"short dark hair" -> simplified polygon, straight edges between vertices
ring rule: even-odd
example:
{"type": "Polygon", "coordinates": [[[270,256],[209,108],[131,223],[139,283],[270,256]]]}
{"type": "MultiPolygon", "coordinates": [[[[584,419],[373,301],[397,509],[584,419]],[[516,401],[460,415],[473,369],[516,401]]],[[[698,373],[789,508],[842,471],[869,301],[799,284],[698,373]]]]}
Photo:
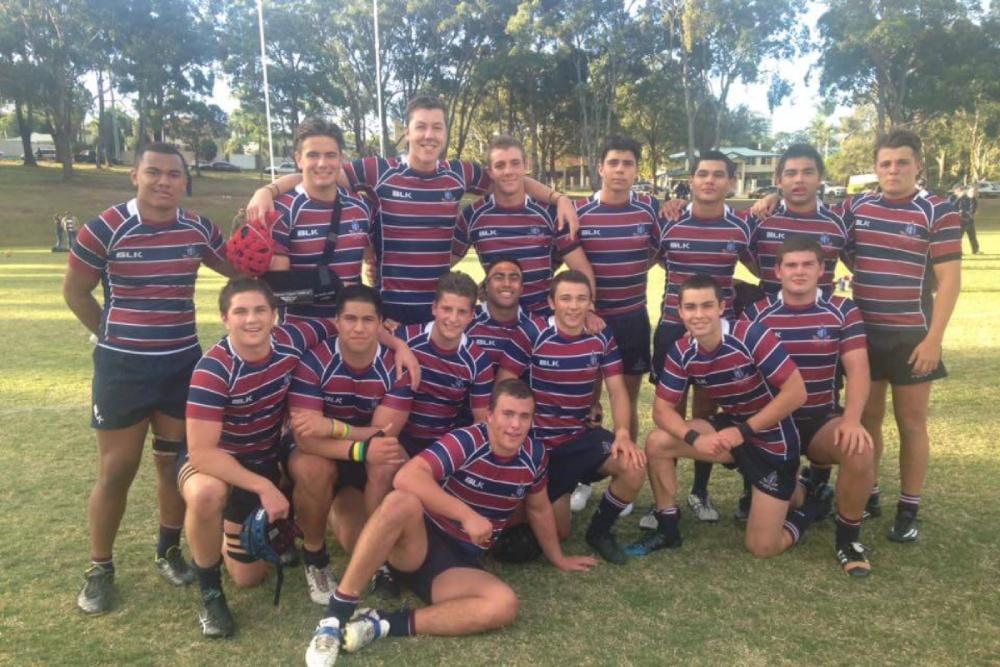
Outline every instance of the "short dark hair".
{"type": "Polygon", "coordinates": [[[711,276],[707,274],[696,274],[684,280],[679,289],[678,296],[678,302],[682,301],[684,292],[688,290],[712,288],[714,291],[715,295],[720,304],[724,301],[721,287],[717,281],[711,276]]]}
{"type": "Polygon", "coordinates": [[[503,255],[495,258],[486,266],[486,275],[487,277],[494,267],[502,263],[507,263],[514,264],[523,273],[523,267],[520,261],[515,257],[507,255],[503,255]]]}
{"type": "Polygon", "coordinates": [[[360,284],[351,284],[341,288],[338,293],[335,308],[336,316],[340,315],[346,303],[351,302],[362,302],[371,304],[374,308],[379,319],[383,319],[383,301],[378,291],[366,285],[360,284]]]}
{"type": "Polygon", "coordinates": [[[637,164],[641,160],[642,149],[641,144],[633,138],[622,135],[609,135],[604,141],[601,147],[600,158],[600,162],[603,162],[609,152],[612,151],[632,152],[637,164]]]}
{"type": "Polygon", "coordinates": [[[444,102],[439,98],[431,96],[419,96],[410,100],[405,108],[405,117],[406,125],[410,123],[412,112],[419,109],[432,110],[438,109],[442,111],[447,125],[448,109],[444,102]]]}
{"type": "Polygon", "coordinates": [[[438,303],[445,294],[451,294],[463,297],[467,297],[470,301],[470,305],[474,308],[477,302],[478,294],[478,288],[473,279],[463,272],[451,271],[440,278],[437,284],[434,301],[438,303]]]}
{"type": "Polygon", "coordinates": [[[173,155],[179,158],[186,174],[188,171],[188,163],[178,147],[174,144],[165,142],[152,142],[140,145],[137,149],[135,155],[135,165],[138,166],[146,152],[152,152],[167,155],[173,155]]]}
{"type": "Polygon", "coordinates": [[[825,165],[822,157],[816,148],[809,144],[799,143],[788,146],[779,159],[776,168],[776,174],[779,179],[788,159],[803,158],[812,159],[815,163],[818,172],[821,177],[825,174],[825,165]]]}
{"type": "Polygon", "coordinates": [[[294,129],[293,140],[294,151],[298,152],[301,148],[302,144],[307,138],[319,136],[323,136],[331,138],[335,140],[338,146],[338,150],[343,151],[345,143],[345,138],[342,130],[336,123],[320,118],[310,118],[303,121],[294,129]]]}
{"type": "Polygon", "coordinates": [[[519,149],[523,161],[526,156],[525,148],[522,142],[511,136],[502,134],[493,136],[490,140],[487,150],[487,166],[491,166],[492,160],[492,152],[495,150],[503,150],[513,148],[519,149]]]}
{"type": "Polygon", "coordinates": [[[884,148],[896,148],[909,147],[913,151],[914,155],[917,160],[922,160],[922,142],[918,135],[912,131],[906,129],[899,128],[890,130],[888,133],[878,136],[873,153],[873,158],[877,163],[879,151],[884,148]]]}
{"type": "Polygon", "coordinates": [[[561,272],[555,275],[550,284],[549,296],[554,300],[558,286],[563,283],[572,283],[587,285],[592,300],[594,296],[592,287],[589,279],[586,274],[578,270],[570,269],[561,272]]]}
{"type": "Polygon", "coordinates": [[[228,312],[233,297],[238,294],[246,292],[258,292],[264,295],[269,305],[273,309],[278,308],[278,301],[271,288],[265,281],[255,277],[240,276],[231,278],[221,290],[219,296],[219,305],[220,313],[224,315],[228,312]]]}
{"type": "Polygon", "coordinates": [[[785,239],[779,247],[776,253],[776,260],[777,266],[780,266],[785,255],[792,252],[814,252],[818,262],[822,264],[824,260],[824,256],[823,249],[820,243],[813,238],[803,234],[793,234],[785,239]]]}
{"type": "Polygon", "coordinates": [[[701,162],[706,161],[716,161],[723,162],[726,167],[727,174],[730,179],[734,178],[736,174],[736,165],[727,155],[717,150],[699,151],[699,155],[695,157],[690,170],[690,174],[694,175],[697,171],[701,162]]]}
{"type": "Polygon", "coordinates": [[[505,394],[517,399],[530,399],[534,402],[534,396],[530,388],[524,381],[517,378],[508,378],[495,384],[489,400],[489,410],[494,410],[499,398],[505,394]]]}

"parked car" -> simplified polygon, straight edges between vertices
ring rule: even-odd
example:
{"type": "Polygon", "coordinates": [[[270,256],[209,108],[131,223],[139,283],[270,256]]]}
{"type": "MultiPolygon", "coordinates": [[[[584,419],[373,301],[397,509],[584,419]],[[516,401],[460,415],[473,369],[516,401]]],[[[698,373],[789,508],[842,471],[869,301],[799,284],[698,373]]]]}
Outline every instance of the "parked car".
{"type": "Polygon", "coordinates": [[[242,172],[241,168],[226,161],[213,161],[201,167],[204,170],[227,172],[242,172]]]}
{"type": "Polygon", "coordinates": [[[36,160],[57,160],[57,151],[53,148],[37,148],[35,154],[36,160]]]}
{"type": "Polygon", "coordinates": [[[763,186],[751,191],[748,195],[749,198],[754,199],[759,199],[769,195],[779,193],[779,188],[776,186],[770,185],[772,186],[763,186]]]}
{"type": "Polygon", "coordinates": [[[1000,198],[1000,182],[994,181],[981,181],[976,184],[978,195],[982,198],[1000,198]]]}
{"type": "Polygon", "coordinates": [[[846,197],[847,193],[847,188],[844,186],[832,185],[827,187],[825,194],[832,197],[846,197]]]}
{"type": "MultiPolygon", "coordinates": [[[[296,163],[293,161],[286,161],[281,163],[275,167],[275,172],[280,174],[297,173],[298,169],[296,163]]],[[[266,166],[264,171],[270,171],[266,166]]]]}
{"type": "Polygon", "coordinates": [[[87,149],[77,153],[74,157],[74,161],[80,163],[96,163],[97,159],[96,151],[92,149],[87,149]]]}
{"type": "Polygon", "coordinates": [[[653,184],[649,182],[645,181],[639,181],[634,183],[631,189],[634,192],[640,194],[651,194],[653,191],[653,184]]]}

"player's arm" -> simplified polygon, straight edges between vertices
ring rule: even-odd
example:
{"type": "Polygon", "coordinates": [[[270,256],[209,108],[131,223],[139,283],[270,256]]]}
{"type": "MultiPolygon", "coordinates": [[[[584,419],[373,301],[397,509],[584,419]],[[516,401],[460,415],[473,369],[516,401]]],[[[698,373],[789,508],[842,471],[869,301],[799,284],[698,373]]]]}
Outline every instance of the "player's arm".
{"type": "Polygon", "coordinates": [[[377,334],[378,343],[393,351],[395,359],[395,367],[397,380],[402,378],[405,372],[410,376],[412,390],[416,391],[419,385],[421,376],[421,369],[418,361],[406,342],[384,327],[379,327],[377,334]]]}
{"type": "Polygon", "coordinates": [[[760,199],[750,207],[750,214],[759,220],[763,220],[769,218],[777,207],[781,199],[780,195],[775,193],[766,196],[760,199]]]}
{"type": "Polygon", "coordinates": [[[747,425],[755,432],[769,428],[790,415],[807,401],[807,393],[804,381],[797,367],[782,384],[776,396],[762,409],[746,421],[747,425]]]}
{"type": "Polygon", "coordinates": [[[691,426],[677,410],[677,405],[658,395],[654,401],[653,418],[657,427],[679,440],[683,441],[702,453],[710,455],[717,455],[724,449],[718,443],[717,433],[706,433],[695,436],[689,434],[692,430],[691,426]]]}
{"type": "Polygon", "coordinates": [[[221,480],[227,483],[258,495],[263,506],[271,520],[284,518],[288,515],[289,507],[288,501],[278,488],[268,479],[249,470],[240,464],[231,454],[219,449],[218,444],[222,431],[222,422],[187,417],[185,421],[187,446],[191,466],[199,472],[221,480]]]}
{"type": "Polygon", "coordinates": [[[75,267],[71,261],[64,278],[63,295],[66,302],[71,311],[84,326],[94,334],[100,336],[99,332],[102,316],[102,310],[101,306],[92,293],[100,281],[100,273],[92,273],[75,267]]]}
{"type": "Polygon", "coordinates": [[[492,525],[490,521],[477,513],[473,509],[457,498],[445,492],[436,479],[430,464],[421,456],[417,456],[405,464],[395,476],[393,484],[395,489],[411,493],[417,497],[428,511],[459,522],[474,543],[485,546],[492,537],[492,525]]]}
{"type": "Polygon", "coordinates": [[[631,408],[630,401],[623,374],[606,375],[604,380],[607,388],[612,413],[613,427],[615,436],[611,451],[612,457],[622,457],[627,464],[634,467],[642,467],[646,464],[645,453],[637,447],[631,438],[629,427],[631,416],[631,408]]]}
{"type": "Polygon", "coordinates": [[[554,512],[544,486],[540,491],[527,494],[525,501],[528,522],[547,559],[557,568],[563,571],[586,571],[598,563],[594,558],[583,556],[566,556],[563,552],[558,536],[554,512]]]}
{"type": "MultiPolygon", "coordinates": [[[[285,174],[275,181],[257,189],[245,208],[247,220],[264,220],[268,214],[274,211],[274,200],[281,195],[291,191],[303,181],[301,173],[285,174]]],[[[338,185],[349,188],[349,181],[342,170],[338,178],[338,185]]]]}
{"type": "Polygon", "coordinates": [[[914,375],[925,375],[935,370],[940,363],[944,333],[957,302],[961,287],[961,260],[951,260],[933,265],[937,288],[934,298],[931,322],[926,336],[914,349],[909,360],[914,375]]]}
{"type": "Polygon", "coordinates": [[[305,453],[321,456],[329,459],[350,460],[350,449],[354,440],[364,440],[366,435],[373,435],[377,430],[370,427],[348,427],[338,420],[326,418],[321,411],[300,407],[290,407],[290,421],[295,438],[296,445],[305,453]]]}
{"type": "Polygon", "coordinates": [[[858,452],[872,447],[873,443],[870,435],[861,424],[861,415],[869,396],[871,384],[867,348],[859,348],[841,354],[840,358],[846,377],[846,395],[843,417],[835,435],[837,444],[845,449],[847,453],[858,452]]]}
{"type": "Polygon", "coordinates": [[[525,193],[537,202],[543,202],[556,205],[557,213],[557,228],[561,230],[568,226],[570,238],[577,238],[579,223],[575,206],[570,197],[551,188],[530,177],[524,177],[525,193]]]}

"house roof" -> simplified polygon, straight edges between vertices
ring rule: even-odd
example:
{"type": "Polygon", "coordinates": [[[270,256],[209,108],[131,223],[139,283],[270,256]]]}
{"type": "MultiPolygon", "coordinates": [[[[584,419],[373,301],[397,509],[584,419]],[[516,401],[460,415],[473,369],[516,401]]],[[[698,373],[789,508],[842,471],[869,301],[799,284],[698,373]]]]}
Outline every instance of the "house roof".
{"type": "MultiPolygon", "coordinates": [[[[718,149],[731,158],[742,158],[744,159],[754,157],[779,157],[781,153],[766,151],[743,147],[724,147],[718,149]]],[[[679,152],[670,155],[669,159],[676,160],[682,159],[686,156],[686,152],[679,152]]],[[[696,149],[695,153],[697,156],[698,152],[696,149]]]]}

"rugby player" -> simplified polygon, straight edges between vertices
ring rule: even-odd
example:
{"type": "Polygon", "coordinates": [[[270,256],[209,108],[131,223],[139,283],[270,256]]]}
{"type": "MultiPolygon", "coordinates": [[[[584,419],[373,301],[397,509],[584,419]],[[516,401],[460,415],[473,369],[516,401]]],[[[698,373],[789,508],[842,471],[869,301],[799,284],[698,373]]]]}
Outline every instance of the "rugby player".
{"type": "Polygon", "coordinates": [[[71,250],[62,293],[74,316],[99,339],[94,354],[91,426],[96,430],[99,458],[98,478],[88,501],[91,563],[76,603],[85,613],[100,614],[112,608],[114,592],[113,546],[125,508],[128,491],[139,465],[147,432],[152,428],[160,524],[155,563],[157,571],[172,585],[190,584],[195,577],[178,548],[185,507],[176,485],[175,461],[185,434],[184,417],[188,383],[201,353],[195,327],[194,286],[201,263],[227,276],[233,271],[224,258],[222,234],[209,220],[178,207],[188,182],[187,163],[175,146],[154,142],[139,150],[130,176],[137,195],[130,201],[111,207],[82,227],[71,250]],[[91,294],[100,282],[104,286],[104,307],[91,294]]]}
{"type": "Polygon", "coordinates": [[[557,537],[553,511],[545,492],[547,459],[544,447],[529,435],[534,405],[531,390],[520,380],[499,381],[491,394],[485,422],[451,432],[417,455],[400,470],[394,482],[395,490],[389,494],[363,529],[355,551],[305,654],[309,667],[333,666],[341,646],[351,653],[385,636],[434,635],[457,636],[489,631],[512,623],[519,609],[517,594],[496,576],[483,570],[480,558],[523,501],[532,528],[550,563],[564,571],[585,571],[597,564],[591,557],[564,555],[557,537]],[[395,611],[356,609],[359,597],[375,570],[385,561],[429,606],[395,611]]]}
{"type": "Polygon", "coordinates": [[[484,287],[485,300],[478,305],[473,319],[466,331],[468,338],[486,353],[496,373],[505,347],[517,328],[527,320],[528,316],[519,304],[523,288],[523,273],[520,262],[516,259],[501,256],[493,261],[486,269],[486,277],[484,287]]]}
{"type": "Polygon", "coordinates": [[[294,372],[288,399],[295,442],[288,465],[295,484],[293,496],[298,526],[302,529],[304,569],[311,600],[326,605],[335,585],[325,540],[327,517],[333,507],[337,540],[350,553],[364,523],[392,487],[392,478],[406,458],[396,438],[410,411],[412,396],[408,377],[396,378],[392,370],[394,362],[393,353],[378,344],[377,332],[382,329],[382,302],[373,288],[356,284],[341,288],[336,304],[336,336],[327,338],[304,355],[294,372]],[[344,431],[331,427],[331,420],[349,425],[344,431]]]}
{"type": "Polygon", "coordinates": [[[585,274],[570,270],[557,274],[552,281],[549,303],[555,314],[547,319],[533,319],[521,326],[505,349],[497,377],[502,380],[527,375],[529,385],[534,392],[537,408],[533,434],[545,446],[550,458],[548,493],[554,505],[559,537],[565,540],[571,532],[570,494],[579,482],[590,483],[610,476],[612,480],[592,518],[585,539],[604,559],[617,564],[625,563],[625,556],[612,532],[612,526],[622,510],[635,499],[643,483],[645,457],[632,440],[629,429],[629,400],[617,347],[609,327],[599,333],[588,333],[583,325],[593,299],[590,282],[585,274]],[[600,427],[590,428],[587,421],[593,401],[596,383],[603,377],[607,387],[613,418],[614,433],[600,427]]]}
{"type": "MultiPolygon", "coordinates": [[[[866,576],[870,569],[866,551],[859,539],[863,512],[874,477],[874,457],[871,437],[861,424],[861,415],[870,390],[869,366],[863,320],[859,311],[850,300],[839,296],[824,296],[819,281],[826,271],[824,247],[807,235],[790,234],[775,251],[774,275],[782,283],[780,292],[747,307],[741,317],[775,333],[803,375],[808,396],[805,404],[793,413],[803,453],[810,461],[824,465],[837,464],[839,468],[837,483],[837,525],[835,553],[845,572],[853,576],[866,576]],[[842,409],[838,398],[837,375],[840,365],[846,376],[846,401],[842,409]]],[[[822,487],[811,478],[807,489],[814,494],[821,492],[822,487]]]]}
{"type": "Polygon", "coordinates": [[[222,560],[235,584],[241,587],[258,585],[267,573],[266,563],[249,556],[240,544],[240,525],[261,505],[271,521],[288,517],[289,502],[278,487],[284,451],[281,442],[281,430],[286,418],[285,401],[289,386],[288,378],[304,353],[333,330],[326,321],[315,319],[275,326],[277,302],[268,284],[254,278],[234,278],[220,291],[219,308],[227,335],[204,354],[193,372],[186,408],[187,446],[178,457],[177,482],[186,504],[185,530],[189,540],[203,608],[199,618],[205,637],[231,637],[236,627],[221,586],[222,560]]]}
{"type": "MultiPolygon", "coordinates": [[[[439,99],[419,96],[408,103],[405,113],[408,153],[405,159],[374,157],[358,159],[346,164],[338,181],[341,186],[364,191],[376,205],[377,212],[372,232],[372,240],[377,267],[375,286],[380,290],[385,304],[387,318],[401,324],[424,323],[430,319],[437,280],[449,270],[452,240],[462,198],[466,193],[485,194],[493,187],[490,176],[479,164],[461,160],[441,160],[448,138],[447,109],[439,99]]],[[[560,226],[569,225],[572,234],[576,224],[576,215],[569,198],[529,178],[525,178],[526,193],[535,201],[556,204],[560,226]]],[[[294,188],[302,179],[294,173],[258,190],[246,210],[252,219],[263,219],[273,207],[273,198],[294,188]]]]}
{"type": "Polygon", "coordinates": [[[549,316],[547,298],[550,281],[560,258],[568,267],[586,273],[593,283],[593,271],[580,243],[570,238],[568,229],[557,230],[555,206],[538,203],[526,195],[525,188],[527,166],[523,145],[512,137],[500,135],[492,138],[487,153],[487,171],[493,182],[493,191],[483,199],[463,209],[457,221],[452,247],[452,265],[458,263],[472,247],[484,269],[502,256],[518,260],[522,273],[522,306],[529,315],[549,316]]]}
{"type": "MultiPolygon", "coordinates": [[[[732,325],[722,317],[726,310],[724,291],[712,276],[697,273],[675,288],[677,311],[691,335],[676,340],[667,353],[654,404],[655,428],[646,439],[649,475],[656,505],[657,530],[626,549],[630,555],[646,555],[656,550],[681,546],[677,501],[676,459],[685,458],[726,464],[737,469],[753,483],[753,498],[745,538],[746,547],[754,556],[764,558],[778,555],[796,543],[819,510],[819,503],[809,498],[799,509],[791,510],[790,501],[797,490],[799,439],[791,414],[805,403],[808,394],[801,374],[773,332],[744,321],[732,325]],[[723,412],[705,419],[684,420],[680,406],[688,384],[700,385],[723,412]]],[[[698,190],[696,174],[693,189],[698,190]]]]}

